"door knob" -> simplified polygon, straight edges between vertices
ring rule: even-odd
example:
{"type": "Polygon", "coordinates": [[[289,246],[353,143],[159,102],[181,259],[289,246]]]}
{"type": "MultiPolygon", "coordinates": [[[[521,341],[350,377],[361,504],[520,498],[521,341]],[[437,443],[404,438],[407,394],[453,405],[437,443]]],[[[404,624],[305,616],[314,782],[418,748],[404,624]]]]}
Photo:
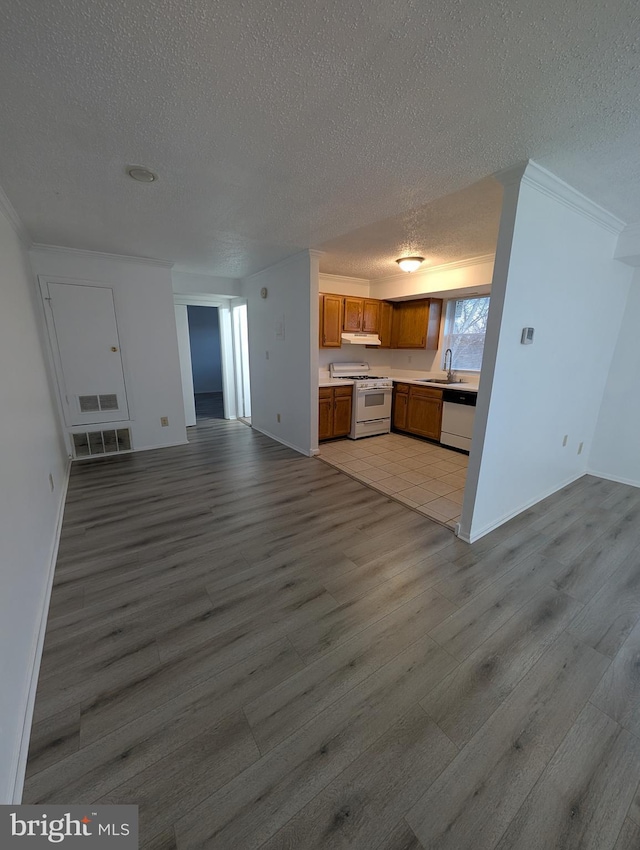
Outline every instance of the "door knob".
{"type": "Polygon", "coordinates": [[[117,352],[118,350],[119,349],[115,346],[112,346],[111,349],[112,352],[117,352]]]}

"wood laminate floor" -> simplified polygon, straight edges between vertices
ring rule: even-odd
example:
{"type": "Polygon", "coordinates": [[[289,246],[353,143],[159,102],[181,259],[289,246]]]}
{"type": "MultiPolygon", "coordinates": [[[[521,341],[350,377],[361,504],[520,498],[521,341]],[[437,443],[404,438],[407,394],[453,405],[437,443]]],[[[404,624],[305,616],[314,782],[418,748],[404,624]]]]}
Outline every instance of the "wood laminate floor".
{"type": "Polygon", "coordinates": [[[209,419],[224,419],[223,398],[222,392],[216,392],[214,393],[196,393],[194,396],[197,422],[209,419]]]}
{"type": "Polygon", "coordinates": [[[640,490],[586,476],[469,547],[449,531],[323,463],[302,457],[238,423],[210,420],[191,430],[189,446],[77,463],[73,466],[38,689],[24,803],[134,803],[140,805],[141,847],[163,850],[207,847],[222,850],[344,848],[367,850],[552,850],[638,850],[640,839],[640,490]]]}

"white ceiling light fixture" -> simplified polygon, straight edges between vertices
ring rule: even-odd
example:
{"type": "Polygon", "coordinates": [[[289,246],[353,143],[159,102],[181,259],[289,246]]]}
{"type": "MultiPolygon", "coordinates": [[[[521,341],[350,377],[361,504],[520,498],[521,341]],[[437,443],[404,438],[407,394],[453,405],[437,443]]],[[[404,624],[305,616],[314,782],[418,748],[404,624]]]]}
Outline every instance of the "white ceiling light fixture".
{"type": "Polygon", "coordinates": [[[419,266],[423,263],[425,258],[420,256],[410,256],[397,259],[396,262],[403,271],[408,273],[413,272],[419,268],[419,266]]]}
{"type": "Polygon", "coordinates": [[[155,173],[143,166],[127,166],[127,174],[135,181],[143,183],[151,183],[157,181],[158,177],[155,173]]]}

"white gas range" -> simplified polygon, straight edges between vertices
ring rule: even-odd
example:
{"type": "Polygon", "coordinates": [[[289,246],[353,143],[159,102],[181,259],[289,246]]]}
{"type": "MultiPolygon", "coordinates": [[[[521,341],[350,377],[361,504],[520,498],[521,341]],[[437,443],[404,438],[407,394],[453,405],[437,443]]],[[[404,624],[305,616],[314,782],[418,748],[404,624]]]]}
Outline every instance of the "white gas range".
{"type": "Polygon", "coordinates": [[[330,368],[331,379],[349,379],[354,381],[351,430],[349,435],[351,440],[390,432],[393,383],[390,377],[371,375],[370,366],[365,362],[350,362],[348,363],[331,363],[330,368]]]}

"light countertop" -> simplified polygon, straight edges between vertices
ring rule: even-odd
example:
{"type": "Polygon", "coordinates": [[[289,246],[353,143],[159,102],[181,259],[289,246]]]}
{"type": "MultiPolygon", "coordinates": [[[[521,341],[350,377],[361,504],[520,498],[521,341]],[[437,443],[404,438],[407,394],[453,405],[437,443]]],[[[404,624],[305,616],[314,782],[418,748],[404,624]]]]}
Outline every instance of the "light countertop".
{"type": "MultiPolygon", "coordinates": [[[[470,392],[477,392],[478,388],[477,384],[463,381],[459,383],[445,384],[436,384],[424,381],[416,377],[414,373],[410,375],[396,375],[390,376],[393,383],[405,383],[442,389],[453,389],[462,390],[470,392]]],[[[354,385],[354,380],[346,378],[324,378],[319,380],[319,387],[331,387],[345,385],[354,385]]]]}
{"type": "Polygon", "coordinates": [[[478,392],[478,384],[463,381],[459,383],[442,384],[427,382],[415,377],[415,375],[410,376],[398,375],[393,375],[392,380],[396,383],[406,383],[435,388],[444,389],[464,390],[470,392],[478,392]]]}

